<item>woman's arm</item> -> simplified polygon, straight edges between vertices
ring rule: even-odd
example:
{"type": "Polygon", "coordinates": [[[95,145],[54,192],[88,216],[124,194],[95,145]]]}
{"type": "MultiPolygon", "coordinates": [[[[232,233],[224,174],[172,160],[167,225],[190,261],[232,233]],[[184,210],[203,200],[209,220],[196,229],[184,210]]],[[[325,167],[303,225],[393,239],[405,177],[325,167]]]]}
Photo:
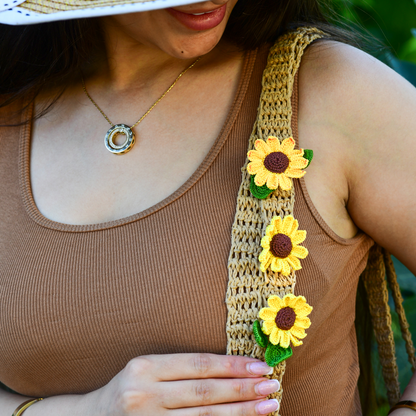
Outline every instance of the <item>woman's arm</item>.
{"type": "MultiPolygon", "coordinates": [[[[364,231],[378,243],[387,249],[416,275],[416,89],[402,77],[374,58],[350,46],[332,42],[324,42],[311,47],[302,65],[300,75],[300,90],[299,139],[302,147],[318,149],[315,160],[325,167],[319,174],[320,184],[327,184],[326,194],[338,191],[343,203],[356,226],[364,231]]],[[[312,166],[304,180],[311,182],[310,194],[313,200],[317,176],[312,166]]],[[[324,202],[314,200],[320,209],[324,202]]],[[[330,222],[334,219],[323,217],[330,222]]]]}
{"type": "MultiPolygon", "coordinates": [[[[416,401],[416,373],[414,373],[412,378],[410,382],[406,388],[403,395],[399,401],[408,400],[416,401]]],[[[391,414],[391,416],[414,416],[416,412],[410,409],[403,408],[395,410],[391,414]]]]}
{"type": "MultiPolygon", "coordinates": [[[[314,149],[316,157],[305,178],[311,198],[326,221],[337,233],[346,238],[352,237],[356,232],[355,225],[372,237],[377,243],[386,248],[416,275],[416,89],[399,75],[372,57],[352,47],[334,42],[322,42],[311,47],[302,63],[299,81],[299,138],[301,147],[314,149]]],[[[416,400],[416,375],[414,375],[401,400],[416,400]]],[[[415,415],[414,411],[407,409],[399,409],[391,413],[397,416],[415,415]]]]}
{"type": "MultiPolygon", "coordinates": [[[[93,414],[91,413],[85,413],[89,411],[89,407],[87,403],[86,396],[69,395],[67,396],[59,396],[45,400],[45,401],[35,403],[24,412],[24,416],[31,416],[42,415],[46,416],[51,415],[57,415],[59,410],[59,416],[73,415],[74,416],[88,414],[93,414]],[[39,409],[36,409],[37,405],[42,408],[39,413],[39,409]],[[85,412],[81,412],[81,408],[85,410],[85,412]]],[[[16,408],[24,402],[32,398],[10,393],[0,390],[0,416],[11,416],[16,408]]]]}

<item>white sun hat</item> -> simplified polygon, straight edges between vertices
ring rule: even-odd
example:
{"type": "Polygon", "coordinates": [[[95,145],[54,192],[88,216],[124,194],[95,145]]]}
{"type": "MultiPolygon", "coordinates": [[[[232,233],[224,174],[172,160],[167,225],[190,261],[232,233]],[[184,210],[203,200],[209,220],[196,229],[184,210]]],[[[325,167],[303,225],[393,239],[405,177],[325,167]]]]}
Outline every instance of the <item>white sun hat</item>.
{"type": "Polygon", "coordinates": [[[0,23],[11,25],[24,25],[74,19],[138,12],[154,10],[197,3],[204,0],[99,0],[0,0],[0,23]]]}

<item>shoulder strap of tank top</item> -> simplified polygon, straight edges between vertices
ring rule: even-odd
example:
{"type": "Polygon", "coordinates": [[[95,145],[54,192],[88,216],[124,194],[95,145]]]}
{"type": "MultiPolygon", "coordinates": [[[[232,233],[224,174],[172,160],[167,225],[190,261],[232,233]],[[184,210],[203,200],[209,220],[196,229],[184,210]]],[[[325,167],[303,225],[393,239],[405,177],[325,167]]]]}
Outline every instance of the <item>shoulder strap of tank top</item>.
{"type": "MultiPolygon", "coordinates": [[[[228,263],[229,278],[226,299],[228,311],[227,326],[227,354],[252,356],[264,360],[264,351],[255,342],[252,332],[253,323],[257,319],[260,309],[267,306],[267,299],[272,295],[277,295],[282,298],[286,295],[293,293],[296,281],[294,269],[288,276],[268,270],[262,273],[258,259],[261,249],[260,243],[266,227],[274,216],[284,217],[292,214],[295,200],[294,187],[287,192],[279,188],[266,199],[256,199],[250,192],[250,176],[247,170],[248,160],[242,170],[242,181],[238,192],[236,212],[232,230],[231,248],[228,263]]],[[[291,121],[292,114],[291,99],[295,76],[305,49],[315,40],[324,37],[324,33],[315,28],[304,27],[280,37],[276,43],[271,47],[262,80],[262,89],[257,117],[249,140],[248,151],[253,150],[257,139],[267,140],[270,135],[276,137],[281,141],[292,136],[291,121]]],[[[272,377],[281,381],[285,370],[285,361],[275,367],[272,377]]],[[[282,388],[272,396],[280,402],[282,397],[282,388]]]]}

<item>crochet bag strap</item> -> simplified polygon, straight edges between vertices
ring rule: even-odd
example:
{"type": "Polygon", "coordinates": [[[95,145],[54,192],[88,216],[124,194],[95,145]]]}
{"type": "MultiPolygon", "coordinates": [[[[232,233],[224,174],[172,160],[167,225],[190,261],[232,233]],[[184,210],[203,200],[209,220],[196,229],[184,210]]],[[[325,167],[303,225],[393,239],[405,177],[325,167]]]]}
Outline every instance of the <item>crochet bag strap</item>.
{"type": "MultiPolygon", "coordinates": [[[[228,314],[226,329],[227,333],[227,354],[248,356],[264,359],[264,351],[255,342],[252,332],[253,323],[257,318],[260,309],[267,305],[267,299],[272,295],[284,296],[293,293],[296,280],[294,270],[287,276],[270,271],[261,272],[258,258],[261,250],[260,242],[266,227],[274,216],[280,215],[282,217],[293,214],[293,208],[295,200],[294,187],[288,191],[276,190],[266,199],[256,199],[250,192],[250,176],[245,165],[242,169],[242,181],[238,192],[235,218],[232,228],[231,248],[228,263],[229,278],[226,299],[228,314]]],[[[248,150],[252,150],[257,139],[265,140],[270,136],[276,137],[281,141],[292,136],[291,123],[292,112],[291,101],[295,75],[299,67],[304,50],[315,40],[324,37],[324,33],[315,28],[304,27],[284,35],[271,47],[262,80],[262,89],[257,117],[249,141],[248,150]]],[[[281,381],[285,370],[285,361],[275,367],[272,377],[281,381]]],[[[282,388],[271,396],[281,402],[282,388]]]]}
{"type": "Polygon", "coordinates": [[[398,369],[396,361],[395,345],[390,308],[388,304],[388,296],[387,282],[390,288],[395,305],[395,309],[398,315],[402,336],[405,341],[408,358],[413,370],[416,371],[416,362],[415,351],[404,309],[402,304],[403,300],[397,280],[397,276],[389,253],[384,249],[376,244],[370,251],[367,266],[362,275],[363,281],[366,289],[371,317],[378,348],[383,375],[387,391],[388,400],[391,406],[397,403],[401,396],[398,378],[398,369]]]}

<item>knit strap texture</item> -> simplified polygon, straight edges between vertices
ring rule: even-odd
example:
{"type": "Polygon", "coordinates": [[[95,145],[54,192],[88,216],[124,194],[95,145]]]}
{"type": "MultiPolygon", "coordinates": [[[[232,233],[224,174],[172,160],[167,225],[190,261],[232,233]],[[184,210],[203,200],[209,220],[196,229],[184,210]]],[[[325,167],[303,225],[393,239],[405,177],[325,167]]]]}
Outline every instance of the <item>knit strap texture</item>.
{"type": "Polygon", "coordinates": [[[416,371],[416,363],[415,350],[404,309],[402,304],[403,300],[397,280],[397,276],[389,253],[385,249],[375,244],[370,251],[367,266],[362,275],[362,278],[366,289],[375,337],[378,345],[378,351],[384,380],[386,387],[388,399],[391,406],[397,403],[401,396],[396,355],[394,336],[392,325],[392,320],[389,303],[388,283],[398,316],[401,331],[405,344],[408,357],[412,370],[416,371]]]}
{"type": "MultiPolygon", "coordinates": [[[[228,310],[227,325],[227,354],[251,356],[264,360],[264,351],[255,342],[252,332],[253,323],[258,317],[259,310],[267,305],[267,299],[272,295],[284,296],[294,292],[296,277],[293,270],[288,277],[271,271],[261,272],[258,258],[261,251],[261,239],[272,217],[278,215],[282,217],[292,215],[295,200],[294,187],[289,191],[276,190],[267,199],[259,200],[250,194],[250,176],[247,171],[247,160],[242,170],[242,181],[238,192],[235,219],[232,227],[231,248],[228,263],[229,276],[226,300],[228,310]]],[[[267,140],[268,136],[275,136],[281,141],[292,136],[291,121],[292,115],[291,100],[296,72],[299,68],[302,56],[305,50],[314,40],[324,37],[324,33],[315,28],[304,27],[284,35],[271,47],[262,80],[262,89],[257,117],[249,141],[248,150],[252,150],[257,139],[267,140]]],[[[271,396],[281,402],[283,389],[282,377],[285,371],[285,361],[276,366],[272,378],[279,379],[281,387],[279,391],[271,396]]],[[[273,415],[279,415],[278,410],[273,415]]]]}

